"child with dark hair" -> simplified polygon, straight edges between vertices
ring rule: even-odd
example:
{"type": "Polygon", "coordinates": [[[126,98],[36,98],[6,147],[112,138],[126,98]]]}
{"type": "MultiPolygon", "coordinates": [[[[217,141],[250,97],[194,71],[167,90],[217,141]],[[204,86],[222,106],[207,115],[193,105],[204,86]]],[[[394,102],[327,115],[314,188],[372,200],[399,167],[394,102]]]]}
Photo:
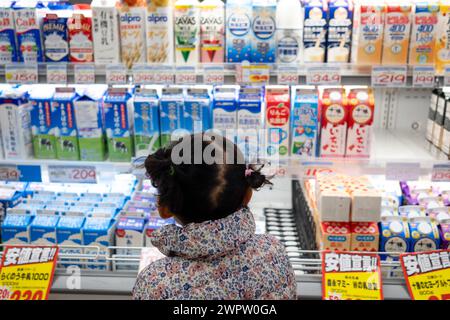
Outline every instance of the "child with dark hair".
{"type": "Polygon", "coordinates": [[[282,244],[275,238],[268,235],[255,235],[255,220],[247,205],[252,197],[252,192],[271,182],[253,165],[245,165],[242,154],[235,144],[219,136],[203,134],[196,134],[181,139],[149,156],[145,163],[147,174],[158,191],[158,208],[160,216],[165,219],[174,217],[178,225],[167,225],[152,233],[152,244],[168,257],[156,261],[143,270],[139,275],[133,291],[133,299],[296,299],[296,285],[294,273],[282,244]]]}

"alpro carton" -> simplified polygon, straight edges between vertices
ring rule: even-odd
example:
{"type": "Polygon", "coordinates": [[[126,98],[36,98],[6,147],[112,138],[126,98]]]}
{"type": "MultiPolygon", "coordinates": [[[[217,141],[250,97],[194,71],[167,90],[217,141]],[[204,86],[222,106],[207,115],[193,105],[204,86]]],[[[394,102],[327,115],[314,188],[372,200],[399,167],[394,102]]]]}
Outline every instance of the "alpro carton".
{"type": "Polygon", "coordinates": [[[173,30],[174,26],[173,19],[173,7],[172,0],[151,0],[148,5],[146,18],[147,34],[146,38],[147,42],[147,63],[173,63],[174,59],[174,40],[173,36],[174,32],[173,30]]]}
{"type": "Polygon", "coordinates": [[[218,86],[214,88],[212,110],[212,125],[214,129],[219,131],[223,135],[225,135],[227,130],[228,132],[233,131],[231,141],[234,141],[234,135],[236,134],[237,124],[238,93],[240,87],[236,86],[218,86]]]}
{"type": "Polygon", "coordinates": [[[34,0],[22,0],[16,2],[14,5],[14,16],[18,49],[19,49],[19,62],[31,63],[44,62],[44,51],[40,26],[42,17],[38,13],[38,9],[42,7],[42,4],[34,0]]]}
{"type": "Polygon", "coordinates": [[[133,114],[133,103],[130,95],[127,89],[117,88],[108,90],[105,95],[103,106],[105,121],[105,127],[108,144],[109,159],[112,161],[130,161],[134,153],[134,147],[132,139],[133,129],[133,124],[132,120],[133,114]]]}
{"type": "Polygon", "coordinates": [[[329,6],[328,17],[327,50],[327,62],[349,62],[351,49],[353,22],[353,5],[351,0],[346,1],[340,0],[330,0],[328,6],[329,6]]]}
{"type": "Polygon", "coordinates": [[[33,145],[35,158],[42,159],[56,159],[56,138],[55,134],[57,121],[56,120],[57,115],[56,110],[52,105],[52,100],[54,92],[54,87],[46,87],[40,86],[34,88],[30,93],[29,98],[31,105],[31,113],[30,111],[33,145]]]}
{"type": "Polygon", "coordinates": [[[93,37],[94,43],[94,58],[96,63],[101,64],[120,63],[120,46],[118,12],[116,5],[117,1],[115,0],[93,0],[91,4],[92,12],[93,37]]]}
{"type": "Polygon", "coordinates": [[[207,87],[202,87],[193,87],[187,88],[184,103],[184,128],[191,133],[199,133],[204,132],[212,128],[211,121],[211,102],[210,93],[211,89],[207,87]]]}
{"type": "Polygon", "coordinates": [[[409,57],[409,65],[430,64],[435,64],[436,34],[436,30],[438,26],[439,2],[434,0],[423,0],[415,3],[415,14],[413,20],[411,34],[411,39],[409,57]]]}
{"type": "Polygon", "coordinates": [[[252,43],[251,42],[252,16],[253,18],[252,7],[252,0],[230,0],[226,2],[226,60],[230,63],[237,63],[251,60],[252,43]]]}
{"type": "Polygon", "coordinates": [[[15,37],[15,25],[13,8],[12,8],[14,1],[5,0],[0,2],[0,63],[4,64],[18,61],[18,50],[15,37]]]}
{"type": "Polygon", "coordinates": [[[351,240],[350,251],[378,252],[379,248],[379,232],[377,222],[351,222],[351,240]]]}
{"type": "Polygon", "coordinates": [[[183,128],[183,121],[184,99],[183,88],[171,87],[173,88],[164,88],[162,94],[160,105],[161,142],[161,146],[166,146],[171,140],[171,136],[174,131],[178,130],[183,128]]]}
{"type": "Polygon", "coordinates": [[[15,89],[5,90],[0,94],[0,117],[1,139],[3,143],[4,155],[6,159],[25,159],[31,157],[33,153],[33,149],[31,135],[30,105],[25,92],[15,89]]]}
{"type": "MultiPolygon", "coordinates": [[[[110,254],[108,247],[113,245],[114,241],[114,231],[115,223],[113,219],[100,217],[88,217],[82,230],[83,242],[83,246],[94,246],[100,248],[85,248],[84,253],[88,255],[95,255],[97,254],[109,256],[110,254]]],[[[110,270],[110,262],[105,259],[88,259],[87,269],[106,270],[110,270]]]]}
{"type": "Polygon", "coordinates": [[[31,244],[36,245],[43,245],[41,246],[50,245],[56,245],[56,227],[59,220],[59,216],[53,215],[37,215],[31,224],[30,229],[30,236],[31,244]]]}
{"type": "Polygon", "coordinates": [[[134,127],[135,133],[134,138],[136,157],[147,156],[153,153],[161,146],[160,139],[159,105],[160,104],[158,90],[149,88],[136,89],[134,96],[134,127]]]}
{"type": "Polygon", "coordinates": [[[288,86],[271,86],[266,88],[266,117],[267,143],[267,147],[266,151],[269,156],[287,156],[289,148],[289,131],[290,109],[291,104],[290,101],[290,91],[288,86]]]}
{"type": "Polygon", "coordinates": [[[274,63],[276,58],[276,10],[277,0],[253,0],[252,7],[253,5],[252,40],[252,50],[251,61],[257,63],[274,63]]]}
{"type": "Polygon", "coordinates": [[[102,98],[107,88],[103,87],[98,87],[88,90],[74,102],[76,127],[78,131],[78,140],[80,152],[80,159],[83,161],[101,161],[105,160],[106,153],[105,146],[105,136],[103,126],[102,98]]]}
{"type": "Polygon", "coordinates": [[[79,160],[80,158],[79,152],[78,135],[76,124],[76,120],[74,107],[74,103],[78,97],[77,94],[73,88],[57,88],[53,97],[52,105],[56,110],[56,125],[57,129],[55,129],[57,158],[63,160],[79,160]]]}
{"type": "Polygon", "coordinates": [[[326,52],[326,43],[328,28],[328,1],[318,0],[304,0],[304,7],[305,12],[304,21],[304,31],[303,35],[304,55],[304,62],[325,62],[326,52]]]}
{"type": "MultiPolygon", "coordinates": [[[[85,221],[85,217],[81,215],[69,215],[65,216],[61,216],[57,225],[56,234],[57,244],[60,246],[58,251],[62,254],[82,254],[83,250],[81,246],[82,244],[82,229],[85,221]]],[[[62,261],[67,262],[61,264],[62,266],[79,265],[73,262],[77,260],[75,259],[60,258],[62,261]]]]}
{"type": "Polygon", "coordinates": [[[432,221],[429,217],[419,217],[410,219],[409,225],[411,234],[410,243],[410,247],[413,252],[418,252],[438,250],[440,247],[440,241],[439,232],[436,223],[432,221]]]}
{"type": "Polygon", "coordinates": [[[303,158],[308,158],[318,156],[318,145],[320,122],[320,115],[318,101],[318,92],[314,89],[303,89],[297,88],[293,90],[293,96],[291,116],[291,130],[292,134],[290,151],[292,156],[303,158]]]}
{"type": "Polygon", "coordinates": [[[121,217],[118,222],[115,233],[116,233],[116,246],[124,248],[117,249],[117,255],[128,255],[139,254],[140,250],[138,249],[125,249],[128,247],[144,247],[144,235],[145,219],[138,217],[121,217]]]}
{"type": "Polygon", "coordinates": [[[30,244],[30,225],[34,217],[24,214],[8,214],[4,220],[1,226],[1,236],[3,245],[21,245],[30,244]]]}
{"type": "Polygon", "coordinates": [[[59,15],[52,13],[47,14],[43,19],[42,28],[45,52],[45,61],[50,62],[69,62],[69,37],[67,25],[68,17],[63,16],[62,11],[59,15]]]}

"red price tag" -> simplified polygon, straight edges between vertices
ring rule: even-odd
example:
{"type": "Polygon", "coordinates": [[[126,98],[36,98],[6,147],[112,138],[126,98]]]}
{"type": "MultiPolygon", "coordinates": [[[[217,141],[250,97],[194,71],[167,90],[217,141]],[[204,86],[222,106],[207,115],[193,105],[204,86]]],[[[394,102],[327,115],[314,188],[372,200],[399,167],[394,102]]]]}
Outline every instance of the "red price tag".
{"type": "Polygon", "coordinates": [[[0,166],[0,181],[20,181],[20,177],[21,173],[16,166],[0,166]]]}
{"type": "Polygon", "coordinates": [[[315,85],[313,86],[322,85],[340,85],[341,81],[340,67],[312,67],[307,69],[307,75],[306,80],[308,85],[315,85]]]}
{"type": "Polygon", "coordinates": [[[52,84],[66,84],[67,82],[67,65],[65,64],[48,64],[47,67],[47,83],[52,84]]]}
{"type": "Polygon", "coordinates": [[[176,76],[175,78],[176,84],[185,85],[189,85],[196,84],[197,80],[196,71],[195,67],[191,66],[181,66],[176,68],[176,76]]]}
{"type": "Polygon", "coordinates": [[[414,87],[425,88],[430,88],[434,87],[435,83],[435,68],[432,66],[415,66],[413,69],[413,85],[414,87]]]}
{"type": "Polygon", "coordinates": [[[402,87],[406,86],[407,80],[407,66],[389,67],[377,66],[372,68],[372,87],[402,87]]]}
{"type": "Polygon", "coordinates": [[[95,82],[95,66],[90,64],[81,64],[79,65],[75,65],[74,68],[74,72],[75,84],[94,84],[95,82]]]}
{"type": "Polygon", "coordinates": [[[224,67],[222,66],[204,66],[203,73],[203,75],[204,83],[208,85],[223,85],[225,81],[224,72],[224,67]]]}
{"type": "Polygon", "coordinates": [[[126,84],[128,79],[127,75],[127,71],[124,65],[120,64],[115,64],[117,65],[108,65],[106,68],[106,81],[108,85],[121,85],[126,84]]]}
{"type": "Polygon", "coordinates": [[[278,69],[278,84],[281,85],[297,85],[299,80],[298,75],[298,71],[297,67],[293,66],[294,67],[286,66],[280,66],[278,69]]]}
{"type": "Polygon", "coordinates": [[[432,181],[449,182],[450,182],[450,165],[443,164],[433,165],[432,177],[432,181]]]}
{"type": "Polygon", "coordinates": [[[7,64],[5,68],[5,74],[6,82],[12,84],[34,84],[38,83],[38,73],[37,64],[7,64]]]}
{"type": "Polygon", "coordinates": [[[97,183],[96,167],[92,166],[49,166],[48,170],[49,174],[49,178],[50,182],[57,183],[97,183]]]}

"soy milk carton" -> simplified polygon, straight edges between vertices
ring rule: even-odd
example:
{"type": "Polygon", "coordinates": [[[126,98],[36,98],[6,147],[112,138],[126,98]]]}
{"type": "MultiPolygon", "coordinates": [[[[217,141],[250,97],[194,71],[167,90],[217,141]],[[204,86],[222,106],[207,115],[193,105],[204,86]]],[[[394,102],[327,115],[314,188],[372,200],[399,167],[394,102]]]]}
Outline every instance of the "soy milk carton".
{"type": "Polygon", "coordinates": [[[212,128],[211,121],[211,109],[210,92],[210,88],[206,87],[201,87],[191,87],[186,90],[186,95],[184,101],[184,128],[191,133],[199,133],[204,132],[212,128]]]}
{"type": "Polygon", "coordinates": [[[0,2],[0,63],[2,64],[14,62],[17,62],[19,53],[18,50],[15,37],[15,24],[13,7],[14,1],[5,0],[0,2]]]}
{"type": "Polygon", "coordinates": [[[253,0],[253,11],[252,34],[253,35],[252,42],[251,62],[258,63],[274,63],[276,54],[276,10],[277,0],[253,0]]]}
{"type": "Polygon", "coordinates": [[[147,63],[173,63],[174,59],[174,40],[173,36],[174,32],[173,13],[173,7],[172,0],[151,0],[147,9],[147,37],[146,35],[147,43],[147,63]]]}
{"type": "Polygon", "coordinates": [[[223,0],[205,0],[200,5],[200,28],[201,26],[200,34],[201,48],[200,61],[203,63],[224,63],[225,45],[225,10],[223,0]]]}
{"type": "Polygon", "coordinates": [[[178,64],[185,64],[194,65],[199,62],[200,46],[200,15],[199,2],[196,0],[176,0],[174,7],[174,24],[175,40],[175,62],[178,64]]]}
{"type": "Polygon", "coordinates": [[[34,245],[43,246],[49,246],[57,244],[56,237],[56,228],[59,220],[59,216],[53,215],[37,215],[31,224],[30,229],[30,243],[34,245]]]}
{"type": "Polygon", "coordinates": [[[290,104],[291,106],[290,97],[290,91],[288,86],[270,86],[266,88],[266,114],[267,146],[266,151],[269,156],[283,157],[288,155],[289,146],[290,104]]]}
{"type": "Polygon", "coordinates": [[[238,63],[251,60],[251,54],[252,50],[251,37],[252,19],[253,15],[252,10],[252,0],[229,0],[226,4],[226,48],[227,52],[226,57],[228,63],[238,63]]]}
{"type": "Polygon", "coordinates": [[[219,131],[223,136],[227,135],[227,138],[231,138],[234,143],[237,126],[237,118],[238,98],[239,86],[218,86],[214,88],[214,94],[213,92],[214,99],[212,107],[212,125],[214,129],[219,131]]]}
{"type": "Polygon", "coordinates": [[[410,38],[412,18],[412,3],[408,0],[402,1],[398,0],[395,0],[387,2],[384,35],[382,60],[382,64],[386,65],[407,64],[408,60],[408,53],[410,38]]]}
{"type": "Polygon", "coordinates": [[[304,62],[325,62],[326,50],[326,43],[328,28],[328,2],[321,0],[304,0],[304,6],[305,14],[303,39],[304,53],[304,62]]]}
{"type": "MultiPolygon", "coordinates": [[[[94,246],[99,247],[99,251],[97,248],[87,248],[83,250],[86,255],[93,255],[97,254],[109,256],[110,254],[108,247],[114,244],[114,233],[115,223],[113,219],[98,217],[88,217],[82,230],[83,242],[83,246],[94,246]]],[[[97,259],[93,260],[87,260],[88,262],[87,269],[106,270],[110,270],[110,262],[105,259],[97,259]]]]}
{"type": "Polygon", "coordinates": [[[353,5],[351,0],[329,0],[329,7],[328,32],[327,35],[327,62],[349,62],[351,46],[353,25],[353,5]]]}
{"type": "Polygon", "coordinates": [[[69,37],[67,25],[68,21],[68,17],[60,16],[54,13],[50,13],[45,16],[43,20],[42,29],[44,43],[45,53],[45,61],[50,62],[69,62],[69,37]]]}
{"type": "Polygon", "coordinates": [[[171,136],[173,132],[178,130],[183,129],[184,125],[183,121],[184,101],[184,97],[183,88],[173,87],[171,88],[164,88],[162,94],[160,105],[160,114],[161,136],[161,146],[166,146],[171,140],[171,136]]]}
{"type": "Polygon", "coordinates": [[[436,71],[441,74],[444,70],[446,65],[450,64],[450,2],[446,0],[441,0],[439,4],[440,8],[438,18],[438,24],[436,32],[436,50],[435,48],[436,56],[436,71]]]}
{"type": "Polygon", "coordinates": [[[436,32],[438,25],[439,4],[438,1],[432,0],[427,0],[425,1],[420,1],[415,4],[415,13],[412,24],[411,39],[409,57],[409,65],[430,64],[435,64],[436,35],[437,36],[436,32]]]}

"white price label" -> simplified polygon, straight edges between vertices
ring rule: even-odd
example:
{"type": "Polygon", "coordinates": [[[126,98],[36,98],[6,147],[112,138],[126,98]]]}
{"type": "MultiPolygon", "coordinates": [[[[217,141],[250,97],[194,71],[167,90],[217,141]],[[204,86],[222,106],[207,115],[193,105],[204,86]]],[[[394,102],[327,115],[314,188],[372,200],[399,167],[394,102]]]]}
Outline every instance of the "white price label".
{"type": "Polygon", "coordinates": [[[405,66],[386,67],[380,66],[376,66],[372,68],[372,87],[405,87],[407,82],[407,67],[405,66]]]}
{"type": "Polygon", "coordinates": [[[143,64],[141,65],[134,65],[132,70],[133,76],[133,80],[134,84],[138,84],[143,85],[150,84],[154,83],[154,76],[152,68],[148,65],[143,64]]]}
{"type": "Polygon", "coordinates": [[[18,166],[11,166],[5,165],[7,166],[0,166],[0,181],[20,181],[21,172],[20,171],[17,167],[18,166]]]}
{"type": "Polygon", "coordinates": [[[217,66],[211,65],[213,66],[204,66],[203,71],[203,79],[205,84],[210,85],[223,85],[225,81],[225,75],[224,77],[225,72],[223,66],[217,66]]]}
{"type": "Polygon", "coordinates": [[[49,166],[48,169],[50,182],[55,183],[90,183],[94,184],[97,183],[97,177],[96,170],[95,166],[49,166]]]}
{"type": "Polygon", "coordinates": [[[74,76],[75,84],[94,84],[95,82],[95,66],[92,64],[76,64],[74,67],[74,76]]]}
{"type": "Polygon", "coordinates": [[[450,86],[450,65],[446,65],[444,71],[444,86],[450,86]]]}
{"type": "Polygon", "coordinates": [[[435,68],[432,66],[414,66],[413,71],[413,87],[424,88],[430,88],[434,87],[435,83],[435,68]]]}
{"type": "Polygon", "coordinates": [[[176,69],[176,74],[175,78],[176,84],[185,85],[189,85],[196,84],[197,80],[196,72],[196,68],[193,66],[177,66],[176,69]]]}
{"type": "Polygon", "coordinates": [[[259,64],[252,64],[244,63],[238,67],[242,69],[236,73],[240,75],[239,76],[238,82],[242,82],[244,84],[250,84],[261,85],[268,84],[270,79],[270,69],[269,65],[259,64]]]}
{"type": "Polygon", "coordinates": [[[420,163],[386,163],[386,180],[412,181],[418,180],[420,175],[420,163]]]}
{"type": "Polygon", "coordinates": [[[298,68],[295,66],[281,66],[278,68],[278,72],[277,81],[279,85],[297,85],[299,80],[298,73],[298,68]]]}
{"type": "Polygon", "coordinates": [[[174,82],[174,76],[173,67],[171,66],[166,66],[162,65],[164,66],[157,66],[153,68],[154,78],[154,80],[153,80],[155,84],[161,84],[166,85],[175,83],[174,82]]]}
{"type": "Polygon", "coordinates": [[[311,67],[307,68],[307,72],[306,81],[308,85],[316,85],[314,86],[321,85],[341,85],[341,73],[339,67],[311,67]]]}
{"type": "Polygon", "coordinates": [[[38,69],[37,64],[7,64],[5,67],[5,78],[7,83],[12,84],[34,84],[38,83],[38,69]]]}
{"type": "Polygon", "coordinates": [[[432,177],[432,181],[445,182],[450,182],[450,165],[446,164],[439,164],[433,166],[432,177]]]}
{"type": "Polygon", "coordinates": [[[67,82],[67,64],[47,64],[47,83],[52,84],[66,84],[67,82]]]}
{"type": "Polygon", "coordinates": [[[106,68],[106,81],[108,85],[121,85],[126,84],[128,79],[127,76],[127,70],[123,64],[113,64],[111,65],[107,65],[106,68]]]}

